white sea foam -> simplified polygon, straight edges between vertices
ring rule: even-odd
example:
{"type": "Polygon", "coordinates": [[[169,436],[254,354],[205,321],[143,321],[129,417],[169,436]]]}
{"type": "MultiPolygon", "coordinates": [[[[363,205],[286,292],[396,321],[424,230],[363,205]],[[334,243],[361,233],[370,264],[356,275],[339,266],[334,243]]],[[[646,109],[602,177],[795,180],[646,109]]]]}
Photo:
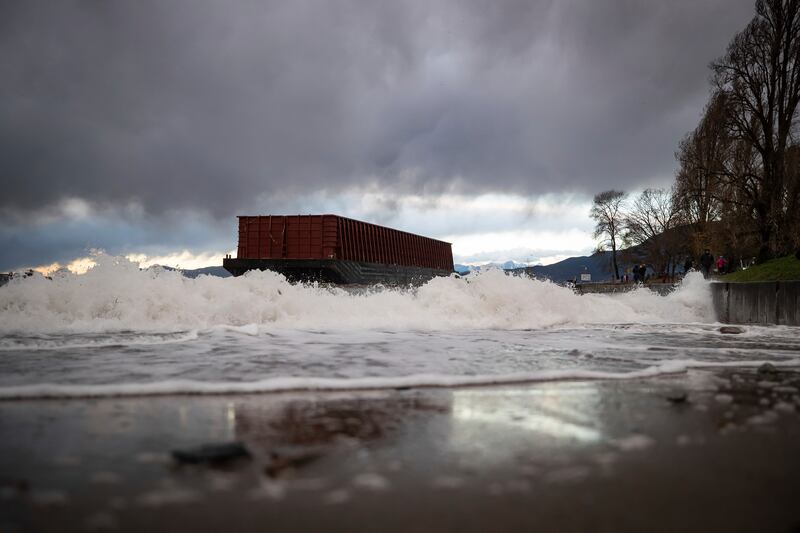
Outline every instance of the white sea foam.
{"type": "MultiPolygon", "coordinates": [[[[173,395],[206,395],[268,393],[298,391],[340,391],[373,390],[399,388],[432,388],[470,386],[503,385],[568,380],[630,380],[684,373],[693,368],[752,368],[762,366],[766,361],[744,361],[710,362],[687,360],[677,360],[665,362],[639,370],[624,372],[611,372],[579,369],[547,370],[537,372],[496,375],[408,375],[392,377],[336,378],[292,377],[278,377],[246,382],[207,382],[178,380],[144,383],[87,384],[81,385],[48,383],[0,387],[0,400],[148,396],[173,395]]],[[[783,361],[770,361],[774,366],[787,367],[800,367],[800,358],[783,361]]]]}
{"type": "Polygon", "coordinates": [[[311,285],[293,285],[272,272],[253,272],[239,278],[184,278],[178,271],[142,270],[123,259],[98,256],[97,266],[84,275],[61,274],[50,280],[40,277],[14,279],[0,291],[0,399],[93,397],[192,394],[262,393],[301,390],[356,390],[407,387],[442,387],[504,384],[571,379],[633,379],[683,372],[692,367],[757,366],[768,360],[775,365],[800,366],[800,345],[794,328],[749,326],[740,336],[722,335],[714,323],[709,283],[698,274],[689,275],[673,293],[664,297],[645,289],[617,295],[581,295],[552,283],[508,276],[493,270],[466,279],[439,277],[416,289],[378,288],[355,291],[311,285]]]}
{"type": "MultiPolygon", "coordinates": [[[[83,275],[61,274],[50,280],[40,276],[13,280],[0,290],[0,335],[89,334],[130,331],[141,333],[183,332],[225,327],[250,336],[276,328],[335,331],[355,330],[436,331],[467,329],[532,329],[585,324],[691,322],[714,322],[709,285],[699,274],[691,274],[675,292],[663,298],[645,288],[621,295],[575,295],[570,289],[547,282],[507,276],[499,271],[488,271],[465,280],[454,277],[435,279],[416,289],[378,289],[356,294],[341,289],[289,284],[282,276],[269,272],[252,272],[237,278],[200,277],[192,280],[175,271],[141,270],[126,259],[98,256],[96,266],[83,275]]],[[[2,347],[19,348],[10,341],[3,341],[2,347]]]]}

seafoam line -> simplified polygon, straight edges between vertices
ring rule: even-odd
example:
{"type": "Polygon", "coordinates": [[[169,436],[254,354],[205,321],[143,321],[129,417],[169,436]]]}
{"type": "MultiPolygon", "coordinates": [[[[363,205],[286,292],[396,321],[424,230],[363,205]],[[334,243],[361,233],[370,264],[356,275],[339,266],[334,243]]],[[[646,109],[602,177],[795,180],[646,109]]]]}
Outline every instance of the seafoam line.
{"type": "Polygon", "coordinates": [[[777,367],[800,367],[800,359],[778,361],[749,361],[705,362],[690,360],[672,361],[635,371],[621,373],[587,370],[553,370],[525,373],[498,375],[463,376],[424,374],[394,377],[342,378],[281,377],[245,382],[206,382],[183,380],[174,380],[151,383],[91,384],[84,385],[48,383],[0,387],[0,400],[91,398],[179,395],[209,395],[271,393],[301,391],[352,391],[400,388],[439,388],[517,384],[553,381],[582,380],[629,380],[684,373],[693,368],[754,368],[769,363],[777,367]]]}

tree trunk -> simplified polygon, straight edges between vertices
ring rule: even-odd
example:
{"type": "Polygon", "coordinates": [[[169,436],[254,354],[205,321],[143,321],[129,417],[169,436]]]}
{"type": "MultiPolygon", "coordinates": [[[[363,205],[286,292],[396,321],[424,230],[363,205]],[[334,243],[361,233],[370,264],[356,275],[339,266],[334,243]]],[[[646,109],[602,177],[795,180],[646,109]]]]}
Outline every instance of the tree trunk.
{"type": "Polygon", "coordinates": [[[771,223],[769,215],[765,213],[763,216],[759,212],[758,222],[759,250],[757,259],[758,263],[762,263],[772,258],[771,241],[772,232],[771,223]]]}
{"type": "Polygon", "coordinates": [[[613,269],[614,281],[619,281],[619,275],[617,263],[617,254],[616,245],[613,238],[612,241],[612,265],[613,269]]]}
{"type": "Polygon", "coordinates": [[[772,244],[773,234],[774,210],[776,180],[776,170],[766,158],[764,161],[764,174],[761,198],[755,208],[757,215],[756,219],[759,242],[758,262],[762,263],[774,257],[774,252],[772,244]]]}

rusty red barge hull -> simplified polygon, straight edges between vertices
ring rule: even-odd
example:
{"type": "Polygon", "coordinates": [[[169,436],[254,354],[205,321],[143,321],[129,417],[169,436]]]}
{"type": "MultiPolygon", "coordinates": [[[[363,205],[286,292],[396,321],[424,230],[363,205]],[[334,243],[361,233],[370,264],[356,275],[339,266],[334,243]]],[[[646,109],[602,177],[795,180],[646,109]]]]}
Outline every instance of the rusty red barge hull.
{"type": "Polygon", "coordinates": [[[282,274],[292,281],[318,281],[339,284],[419,284],[437,276],[447,276],[453,273],[453,261],[450,243],[390,228],[331,214],[318,215],[287,215],[239,216],[239,239],[236,258],[225,257],[223,267],[236,277],[250,270],[271,270],[282,274]]]}

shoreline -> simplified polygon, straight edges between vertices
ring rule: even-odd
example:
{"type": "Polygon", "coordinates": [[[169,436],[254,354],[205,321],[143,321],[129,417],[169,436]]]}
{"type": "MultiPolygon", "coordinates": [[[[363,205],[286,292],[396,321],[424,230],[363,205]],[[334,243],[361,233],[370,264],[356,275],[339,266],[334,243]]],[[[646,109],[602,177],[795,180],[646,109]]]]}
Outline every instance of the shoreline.
{"type": "Polygon", "coordinates": [[[224,527],[245,531],[371,530],[402,531],[414,530],[511,531],[523,529],[596,530],[790,530],[800,524],[795,495],[800,487],[799,369],[690,369],[683,374],[617,381],[560,381],[452,388],[254,394],[0,401],[0,526],[4,531],[171,530],[177,527],[210,532],[224,527]],[[180,465],[170,458],[171,451],[233,441],[244,443],[251,457],[219,466],[180,465]]]}
{"type": "Polygon", "coordinates": [[[692,370],[752,369],[770,365],[777,368],[800,368],[800,359],[772,360],[759,360],[715,362],[690,360],[674,360],[636,370],[617,372],[583,369],[561,370],[543,370],[530,373],[499,375],[462,376],[427,374],[392,377],[344,378],[282,377],[253,381],[213,382],[176,380],[159,382],[108,384],[41,384],[8,386],[0,387],[0,403],[31,400],[116,399],[128,398],[189,397],[286,394],[291,393],[321,393],[338,392],[353,393],[416,389],[420,390],[473,388],[584,381],[625,381],[685,374],[692,370]]]}

